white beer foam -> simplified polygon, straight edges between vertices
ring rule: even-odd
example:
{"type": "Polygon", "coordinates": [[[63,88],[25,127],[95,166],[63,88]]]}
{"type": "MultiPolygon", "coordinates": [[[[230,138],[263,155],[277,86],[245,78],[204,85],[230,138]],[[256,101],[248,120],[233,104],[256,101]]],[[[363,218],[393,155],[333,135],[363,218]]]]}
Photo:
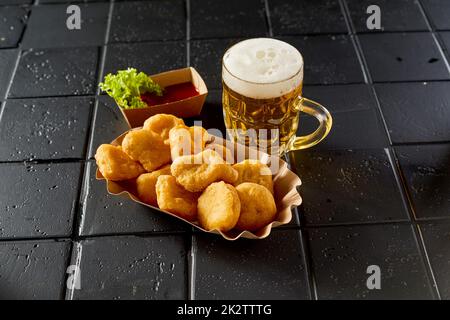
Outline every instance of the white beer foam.
{"type": "Polygon", "coordinates": [[[303,79],[303,59],[299,51],[289,44],[279,40],[268,38],[255,38],[240,42],[231,47],[225,54],[223,60],[223,64],[222,77],[225,84],[232,90],[245,96],[257,99],[261,99],[277,97],[287,93],[299,86],[303,79]]]}

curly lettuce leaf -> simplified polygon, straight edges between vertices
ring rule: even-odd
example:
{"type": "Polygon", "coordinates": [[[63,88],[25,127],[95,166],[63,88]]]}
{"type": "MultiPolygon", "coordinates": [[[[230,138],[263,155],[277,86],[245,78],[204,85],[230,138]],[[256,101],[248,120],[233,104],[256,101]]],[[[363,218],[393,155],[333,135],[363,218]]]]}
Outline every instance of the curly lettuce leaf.
{"type": "Polygon", "coordinates": [[[141,94],[148,92],[161,96],[162,94],[162,88],[143,72],[138,73],[136,69],[132,68],[128,68],[127,70],[121,70],[116,73],[118,74],[110,74],[106,75],[103,82],[99,84],[101,90],[105,92],[114,99],[119,106],[126,109],[144,108],[148,106],[145,102],[141,100],[141,94]]]}

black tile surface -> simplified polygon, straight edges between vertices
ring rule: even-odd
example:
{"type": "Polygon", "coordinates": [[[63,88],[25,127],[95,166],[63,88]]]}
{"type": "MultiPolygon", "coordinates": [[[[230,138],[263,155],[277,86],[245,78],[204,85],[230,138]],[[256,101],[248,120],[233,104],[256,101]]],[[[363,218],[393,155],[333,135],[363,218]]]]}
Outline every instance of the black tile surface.
{"type": "Polygon", "coordinates": [[[425,266],[418,249],[412,227],[408,225],[375,225],[373,226],[360,226],[312,229],[308,229],[309,241],[313,263],[318,299],[434,299],[434,293],[426,272],[425,266]],[[376,265],[380,267],[381,283],[381,289],[369,290],[365,284],[370,275],[366,273],[369,265],[376,265]]]}
{"type": "Polygon", "coordinates": [[[209,91],[204,105],[201,113],[200,117],[192,119],[185,121],[188,123],[192,120],[197,120],[201,121],[202,126],[207,129],[217,129],[221,132],[223,137],[225,137],[226,133],[225,125],[224,125],[222,113],[223,112],[222,103],[222,90],[212,90],[209,91]]]}
{"type": "Polygon", "coordinates": [[[419,226],[423,236],[425,245],[428,255],[430,258],[430,262],[441,298],[448,300],[450,299],[450,279],[448,276],[448,272],[450,264],[450,249],[448,245],[450,238],[450,221],[441,221],[443,222],[424,223],[419,226]]]}
{"type": "MultiPolygon", "coordinates": [[[[450,202],[448,96],[450,49],[448,1],[440,0],[317,0],[251,0],[245,1],[191,0],[112,1],[104,0],[0,0],[0,298],[61,299],[260,299],[311,299],[438,298],[449,299],[448,252],[450,202]],[[184,120],[189,125],[202,123],[205,128],[225,131],[222,112],[221,59],[226,49],[240,39],[271,35],[297,46],[305,60],[304,95],[325,105],[333,115],[333,127],[329,136],[313,149],[293,152],[285,158],[302,179],[303,205],[293,210],[292,223],[273,230],[268,239],[230,241],[195,230],[176,219],[121,197],[108,195],[104,181],[95,180],[95,151],[99,144],[109,142],[128,128],[112,98],[98,92],[97,82],[107,73],[131,66],[150,74],[193,65],[207,82],[209,93],[200,116],[184,120]],[[382,32],[366,30],[367,5],[380,5],[382,32]],[[83,29],[67,31],[67,5],[80,5],[83,29]],[[66,290],[66,266],[79,263],[81,290],[66,290]],[[367,265],[381,266],[381,290],[367,290],[367,265]]],[[[316,128],[318,121],[302,113],[298,134],[308,134],[316,128]]]]}
{"type": "Polygon", "coordinates": [[[287,0],[289,1],[279,0],[269,0],[270,16],[274,35],[289,35],[302,34],[325,33],[346,33],[348,32],[343,14],[338,0],[303,1],[287,0]]]}
{"type": "Polygon", "coordinates": [[[33,7],[31,16],[22,43],[24,48],[72,47],[92,46],[101,45],[105,42],[105,35],[107,24],[109,5],[108,3],[94,3],[90,4],[78,4],[81,16],[81,22],[80,29],[69,29],[66,24],[69,15],[66,13],[68,4],[54,5],[45,5],[33,7]]]}
{"type": "Polygon", "coordinates": [[[449,167],[450,157],[450,144],[443,144],[441,145],[403,146],[395,148],[399,163],[404,176],[413,205],[415,214],[418,219],[438,217],[450,218],[450,171],[449,167]]]}
{"type": "MultiPolygon", "coordinates": [[[[377,113],[373,108],[366,110],[359,110],[348,112],[333,113],[333,125],[331,130],[327,137],[313,148],[323,150],[348,149],[359,149],[382,148],[389,146],[388,139],[380,119],[377,113]]],[[[313,132],[319,126],[316,118],[301,115],[299,123],[299,127],[297,131],[297,135],[305,135],[313,132]]]]}
{"type": "Polygon", "coordinates": [[[154,74],[174,69],[182,68],[186,66],[186,47],[184,42],[178,41],[174,42],[143,43],[111,44],[107,46],[105,65],[103,75],[110,73],[115,73],[120,70],[132,67],[147,74],[154,74]],[[151,58],[142,58],[151,55],[151,58]]]}
{"type": "Polygon", "coordinates": [[[184,39],[186,35],[186,25],[185,6],[183,0],[157,0],[153,1],[119,2],[114,4],[109,42],[124,42],[158,40],[173,40],[184,39]]]}
{"type": "Polygon", "coordinates": [[[0,242],[0,299],[4,300],[43,299],[62,299],[64,291],[64,284],[67,258],[70,246],[70,242],[36,241],[23,241],[19,242],[0,242]]]}
{"type": "Polygon", "coordinates": [[[449,71],[444,59],[433,38],[430,33],[394,33],[390,34],[380,34],[358,35],[373,80],[374,82],[393,81],[411,81],[442,80],[449,79],[449,71]]]}
{"type": "Polygon", "coordinates": [[[428,16],[433,27],[438,30],[450,30],[450,22],[448,18],[450,14],[450,3],[445,0],[420,0],[423,5],[424,9],[428,16]]]}
{"type": "Polygon", "coordinates": [[[376,86],[377,95],[378,95],[383,114],[388,127],[390,136],[393,143],[408,143],[450,141],[450,82],[431,82],[429,83],[413,83],[381,84],[376,86]]]}
{"type": "Polygon", "coordinates": [[[219,1],[213,0],[190,0],[191,19],[190,22],[192,39],[207,38],[236,37],[247,37],[268,36],[268,31],[266,21],[265,7],[264,0],[248,0],[244,1],[238,0],[219,1]]]}
{"type": "Polygon", "coordinates": [[[82,214],[79,233],[84,236],[90,235],[109,234],[131,233],[148,232],[179,231],[188,230],[188,227],[172,217],[165,214],[142,205],[123,197],[112,196],[107,193],[105,181],[97,181],[95,177],[96,167],[95,162],[88,162],[87,167],[86,180],[83,192],[82,201],[82,214]]]}
{"type": "Polygon", "coordinates": [[[92,98],[86,97],[72,97],[66,98],[20,99],[6,101],[0,122],[0,161],[39,159],[84,158],[91,112],[94,102],[92,98]]]}
{"type": "Polygon", "coordinates": [[[30,4],[34,1],[32,0],[0,0],[0,5],[21,5],[30,4]]]}
{"type": "Polygon", "coordinates": [[[359,110],[372,109],[376,109],[376,101],[374,95],[370,86],[363,84],[354,84],[356,85],[351,85],[309,86],[304,87],[303,92],[304,96],[323,105],[333,114],[337,112],[343,112],[359,110]]]}
{"type": "Polygon", "coordinates": [[[407,212],[387,154],[382,148],[374,150],[369,150],[318,152],[302,151],[290,153],[292,163],[296,172],[302,180],[302,186],[300,190],[303,202],[299,210],[300,217],[307,225],[312,224],[320,225],[325,224],[359,223],[368,222],[386,222],[392,220],[410,220],[407,212]]]}
{"type": "Polygon", "coordinates": [[[281,39],[291,44],[299,50],[303,57],[305,66],[304,79],[304,84],[333,84],[356,83],[363,83],[364,79],[361,67],[358,60],[354,46],[349,36],[343,35],[334,35],[330,36],[308,36],[292,38],[283,38],[281,39]]]}
{"type": "Polygon", "coordinates": [[[104,143],[109,143],[123,133],[130,129],[125,119],[114,100],[108,96],[97,96],[96,109],[94,116],[93,125],[91,132],[90,145],[88,154],[89,158],[93,158],[98,147],[99,146],[104,143]]]}
{"type": "Polygon", "coordinates": [[[148,238],[134,237],[126,237],[100,238],[93,240],[86,240],[81,242],[74,251],[73,262],[77,261],[80,268],[81,286],[79,290],[69,290],[66,298],[73,299],[187,299],[187,280],[185,243],[182,236],[168,236],[166,237],[152,237],[148,238]]]}
{"type": "Polygon", "coordinates": [[[97,65],[98,49],[94,47],[86,48],[56,48],[37,50],[27,50],[22,53],[9,95],[9,97],[32,97],[47,96],[70,95],[91,94],[95,93],[97,70],[97,65]]]}
{"type": "Polygon", "coordinates": [[[81,163],[55,163],[53,164],[0,164],[0,180],[7,183],[0,184],[0,228],[0,238],[21,238],[38,237],[71,236],[73,220],[78,199],[79,183],[82,167],[81,163]]]}
{"type": "Polygon", "coordinates": [[[421,11],[419,1],[415,0],[346,0],[354,27],[357,32],[369,32],[392,31],[424,31],[428,30],[425,18],[421,11]],[[376,5],[380,8],[381,24],[381,29],[379,30],[375,29],[371,30],[367,28],[367,21],[372,14],[373,13],[367,14],[367,8],[372,5],[376,5]]]}
{"type": "Polygon", "coordinates": [[[230,46],[239,40],[225,39],[215,40],[201,40],[191,41],[190,50],[190,65],[195,68],[202,76],[209,90],[210,89],[216,89],[221,88],[221,74],[222,58],[225,52],[230,46]]]}
{"type": "Polygon", "coordinates": [[[22,35],[22,33],[28,17],[28,9],[24,7],[17,7],[9,6],[7,7],[0,7],[0,48],[12,47],[16,47],[22,35]]]}
{"type": "Polygon", "coordinates": [[[78,3],[87,2],[85,3],[94,2],[106,2],[109,0],[37,0],[39,4],[56,3],[78,3]]]}
{"type": "Polygon", "coordinates": [[[3,100],[6,94],[6,91],[10,82],[18,54],[18,50],[14,49],[4,49],[0,51],[0,100],[3,100]]]}
{"type": "Polygon", "coordinates": [[[450,56],[450,32],[441,32],[440,31],[439,36],[443,44],[443,48],[446,52],[447,56],[448,59],[450,56]]]}
{"type": "Polygon", "coordinates": [[[195,236],[196,261],[195,278],[195,298],[220,300],[235,299],[245,299],[249,297],[256,299],[310,299],[308,283],[306,276],[304,257],[302,251],[299,231],[293,230],[275,230],[266,240],[239,240],[231,242],[215,237],[201,234],[195,236]]]}

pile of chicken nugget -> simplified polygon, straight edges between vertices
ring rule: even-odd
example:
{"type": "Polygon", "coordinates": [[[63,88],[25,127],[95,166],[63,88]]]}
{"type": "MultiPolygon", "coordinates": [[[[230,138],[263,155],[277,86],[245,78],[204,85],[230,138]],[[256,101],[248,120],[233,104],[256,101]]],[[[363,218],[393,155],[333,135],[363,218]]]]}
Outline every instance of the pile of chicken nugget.
{"type": "Polygon", "coordinates": [[[166,114],[158,114],[147,119],[141,129],[131,130],[125,136],[120,146],[105,144],[100,145],[95,156],[98,168],[104,178],[113,181],[131,181],[135,186],[137,195],[141,201],[169,212],[189,221],[196,222],[207,231],[218,230],[225,232],[234,229],[240,231],[256,231],[272,222],[276,216],[277,210],[273,194],[272,173],[268,166],[257,160],[245,160],[235,164],[231,161],[230,152],[225,146],[213,143],[205,129],[198,126],[187,127],[182,119],[166,114]]]}

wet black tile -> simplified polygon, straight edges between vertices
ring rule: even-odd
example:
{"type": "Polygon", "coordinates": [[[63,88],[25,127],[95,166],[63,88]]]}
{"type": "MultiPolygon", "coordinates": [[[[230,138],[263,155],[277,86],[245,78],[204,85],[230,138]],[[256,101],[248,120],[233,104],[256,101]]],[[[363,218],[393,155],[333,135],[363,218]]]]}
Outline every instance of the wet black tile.
{"type": "Polygon", "coordinates": [[[393,33],[391,34],[380,34],[360,35],[359,38],[372,78],[374,82],[391,81],[407,81],[436,80],[449,79],[449,72],[443,57],[430,33],[393,33]]]}
{"type": "Polygon", "coordinates": [[[434,298],[431,284],[427,277],[424,262],[419,252],[412,227],[408,225],[374,225],[370,226],[339,227],[314,229],[308,229],[309,243],[313,261],[313,270],[319,299],[430,299],[434,298]],[[367,282],[373,271],[367,274],[367,268],[372,265],[379,266],[381,275],[380,289],[368,289],[367,282]]]}
{"type": "MultiPolygon", "coordinates": [[[[389,143],[387,135],[376,110],[372,109],[360,110],[348,112],[340,112],[332,114],[333,120],[333,124],[330,132],[326,138],[313,148],[323,150],[348,149],[361,149],[380,148],[387,147],[389,143]]],[[[318,127],[318,123],[315,118],[308,116],[300,116],[299,127],[296,134],[300,135],[305,135],[313,132],[318,127]]]]}
{"type": "Polygon", "coordinates": [[[183,1],[179,0],[159,0],[155,1],[125,2],[115,3],[112,18],[109,42],[127,42],[153,40],[178,40],[185,39],[186,35],[186,29],[185,6],[183,1]]]}
{"type": "Polygon", "coordinates": [[[412,202],[415,214],[418,219],[422,219],[436,217],[450,217],[450,171],[449,167],[450,157],[450,144],[443,145],[404,146],[395,148],[398,160],[405,179],[412,202]]]}
{"type": "Polygon", "coordinates": [[[29,50],[22,53],[9,95],[9,97],[33,97],[46,96],[69,95],[94,94],[95,92],[98,49],[91,46],[91,48],[56,48],[40,50],[29,50]]]}
{"type": "Polygon", "coordinates": [[[448,244],[450,240],[450,221],[437,221],[432,223],[424,223],[419,226],[422,233],[425,245],[430,262],[441,298],[446,300],[450,299],[450,278],[448,277],[448,273],[450,262],[450,248],[448,244]]]}
{"type": "Polygon", "coordinates": [[[18,54],[18,50],[14,49],[5,49],[0,51],[0,100],[4,100],[8,86],[11,79],[14,68],[18,54]]]}
{"type": "Polygon", "coordinates": [[[216,129],[221,132],[223,137],[225,137],[225,126],[223,117],[222,98],[222,90],[213,90],[209,91],[199,119],[202,121],[202,126],[207,129],[216,129]]]}
{"type": "Polygon", "coordinates": [[[450,16],[450,3],[445,0],[422,0],[421,2],[424,7],[424,9],[428,16],[433,27],[438,30],[450,30],[450,21],[448,17],[450,16]]]}
{"type": "Polygon", "coordinates": [[[190,5],[191,18],[190,16],[191,36],[192,39],[206,38],[235,37],[246,37],[267,36],[268,32],[266,24],[264,0],[248,0],[244,1],[236,0],[221,1],[209,0],[191,0],[190,5]]]}
{"type": "Polygon", "coordinates": [[[38,0],[39,5],[40,4],[55,3],[78,3],[87,2],[85,3],[94,2],[108,2],[108,0],[38,0]]]}
{"type": "Polygon", "coordinates": [[[186,49],[185,42],[178,42],[143,43],[123,44],[111,44],[107,46],[105,65],[103,75],[110,73],[115,73],[119,70],[125,69],[129,67],[135,68],[148,74],[153,74],[174,69],[182,68],[186,66],[186,49]],[[152,58],[142,58],[150,54],[152,58]]]}
{"type": "Polygon", "coordinates": [[[67,14],[68,5],[43,5],[33,7],[31,16],[21,45],[25,48],[38,48],[95,46],[104,44],[107,24],[109,5],[108,3],[93,3],[91,4],[78,4],[81,15],[81,22],[80,29],[69,29],[66,24],[69,14],[67,14]]]}
{"type": "Polygon", "coordinates": [[[17,238],[63,236],[71,236],[73,219],[78,198],[78,192],[81,167],[81,163],[56,163],[54,164],[4,164],[0,165],[0,180],[4,182],[0,186],[0,230],[0,238],[17,238]]]}
{"type": "Polygon", "coordinates": [[[425,18],[421,11],[419,2],[415,0],[398,0],[394,1],[390,0],[346,0],[354,27],[357,32],[368,32],[391,31],[423,31],[428,30],[425,18]],[[375,29],[373,30],[368,29],[367,24],[368,18],[374,14],[372,13],[367,13],[367,8],[372,5],[376,5],[380,8],[381,26],[380,30],[375,29]]]}
{"type": "Polygon", "coordinates": [[[32,0],[0,0],[0,5],[15,5],[30,4],[34,1],[32,0]]]}
{"type": "Polygon", "coordinates": [[[80,267],[81,289],[69,291],[66,298],[71,299],[176,299],[187,299],[187,276],[185,244],[182,236],[146,237],[108,237],[82,241],[74,250],[72,261],[77,261],[80,267]]]}
{"type": "Polygon", "coordinates": [[[443,49],[446,50],[447,57],[449,60],[450,56],[450,32],[441,32],[440,31],[439,36],[443,44],[443,49]]]}
{"type": "Polygon", "coordinates": [[[190,47],[190,56],[191,66],[195,68],[202,76],[209,90],[210,89],[216,89],[221,88],[221,74],[222,58],[226,50],[239,40],[225,39],[221,39],[219,40],[202,40],[192,41],[190,47]]]}
{"type": "Polygon", "coordinates": [[[303,57],[305,66],[304,77],[304,84],[333,84],[356,83],[363,83],[364,79],[361,67],[353,44],[349,36],[343,35],[331,36],[309,36],[293,38],[283,38],[283,40],[291,44],[299,50],[303,57]]]}
{"type": "Polygon", "coordinates": [[[291,165],[302,180],[300,191],[303,201],[299,211],[301,219],[308,225],[378,222],[384,222],[394,220],[410,220],[407,212],[388,157],[384,149],[375,150],[337,151],[320,152],[316,151],[299,151],[290,153],[291,165]]]}
{"type": "Polygon", "coordinates": [[[104,143],[109,143],[123,133],[129,129],[129,127],[119,108],[113,99],[108,96],[97,96],[96,109],[94,116],[89,152],[89,158],[93,158],[98,147],[99,146],[104,143]]]}
{"type": "Polygon", "coordinates": [[[370,109],[376,109],[376,101],[373,92],[369,85],[361,84],[357,84],[353,85],[342,85],[320,86],[308,86],[304,87],[303,92],[304,96],[321,104],[327,108],[331,113],[370,109]]]}
{"type": "Polygon", "coordinates": [[[376,90],[391,139],[395,143],[408,143],[444,141],[450,141],[450,82],[432,82],[428,83],[405,83],[376,85],[376,90]]]}
{"type": "Polygon", "coordinates": [[[303,1],[287,0],[269,0],[270,17],[274,34],[279,35],[307,34],[320,33],[346,33],[348,32],[343,14],[338,0],[303,1]]]}
{"type": "Polygon", "coordinates": [[[188,226],[173,217],[139,204],[129,199],[122,196],[113,196],[108,194],[105,181],[97,181],[95,177],[96,167],[95,162],[89,162],[86,175],[87,179],[83,193],[83,200],[82,217],[80,227],[80,234],[84,236],[91,235],[125,233],[150,232],[175,231],[180,231],[187,230],[188,226]]]}
{"type": "Polygon", "coordinates": [[[0,161],[39,159],[84,158],[91,111],[94,99],[86,97],[71,97],[65,98],[19,99],[6,101],[0,124],[0,161]]]}
{"type": "Polygon", "coordinates": [[[25,25],[27,20],[29,11],[24,7],[20,7],[13,6],[9,7],[0,7],[0,21],[2,22],[0,25],[0,48],[5,47],[16,47],[20,39],[25,25]]]}
{"type": "Polygon", "coordinates": [[[70,247],[70,242],[30,241],[22,241],[20,242],[6,242],[0,243],[0,299],[5,300],[23,300],[62,299],[64,292],[66,264],[70,247]]]}
{"type": "Polygon", "coordinates": [[[219,300],[238,299],[310,299],[307,277],[306,277],[304,257],[302,251],[299,231],[291,230],[273,230],[269,237],[263,240],[256,240],[241,239],[233,242],[225,240],[216,235],[199,234],[195,236],[196,261],[195,282],[195,299],[215,299],[219,300]]]}

